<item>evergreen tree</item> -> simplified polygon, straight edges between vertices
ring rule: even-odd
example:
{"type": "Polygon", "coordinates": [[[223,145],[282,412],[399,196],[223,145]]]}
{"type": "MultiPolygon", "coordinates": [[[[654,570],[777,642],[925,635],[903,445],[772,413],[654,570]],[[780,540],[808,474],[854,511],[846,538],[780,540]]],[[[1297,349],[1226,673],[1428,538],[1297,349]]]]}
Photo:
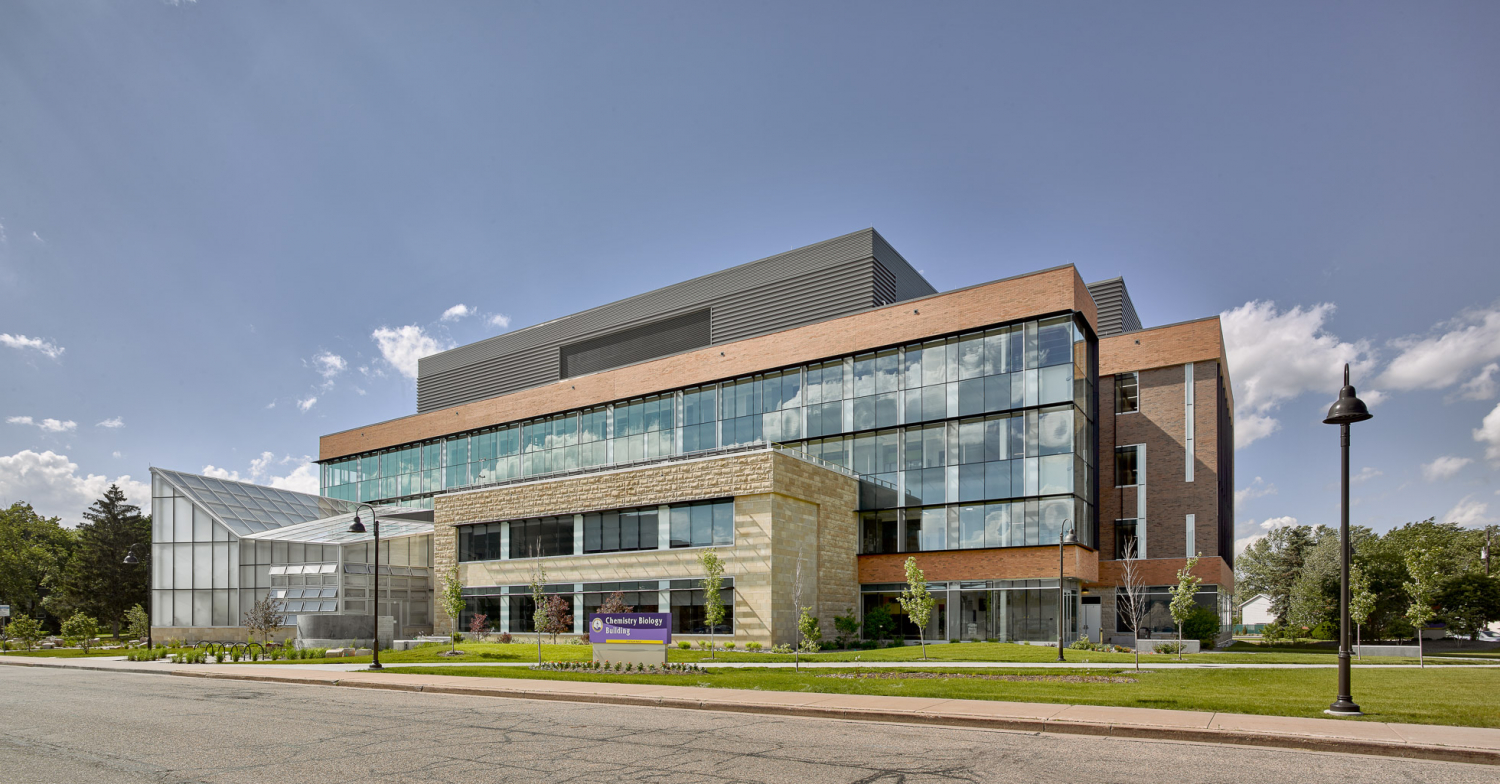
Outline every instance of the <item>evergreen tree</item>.
{"type": "Polygon", "coordinates": [[[1271,599],[1271,613],[1283,624],[1288,623],[1292,602],[1293,587],[1303,568],[1308,552],[1316,542],[1313,527],[1304,525],[1278,527],[1252,545],[1236,560],[1237,590],[1249,597],[1262,592],[1271,599]]]}
{"type": "Polygon", "coordinates": [[[149,605],[149,592],[151,525],[149,516],[141,516],[139,507],[128,503],[124,492],[112,484],[104,495],[82,514],[85,520],[76,530],[77,544],[63,574],[62,586],[63,602],[72,612],[82,612],[99,619],[117,636],[129,609],[136,604],[149,605]],[[136,546],[137,564],[128,565],[123,562],[132,545],[136,546]]]}

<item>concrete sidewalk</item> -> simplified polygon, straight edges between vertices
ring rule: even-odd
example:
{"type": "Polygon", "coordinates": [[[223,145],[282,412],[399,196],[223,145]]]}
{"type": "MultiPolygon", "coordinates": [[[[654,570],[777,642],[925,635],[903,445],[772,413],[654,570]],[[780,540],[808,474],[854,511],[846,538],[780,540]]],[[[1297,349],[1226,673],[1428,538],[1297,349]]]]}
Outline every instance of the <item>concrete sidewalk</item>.
{"type": "Polygon", "coordinates": [[[0,664],[139,673],[274,683],[385,689],[427,693],[567,701],[956,726],[1002,730],[1235,744],[1500,765],[1500,729],[1234,714],[1102,706],[745,690],[689,686],[403,674],[382,672],[317,670],[289,665],[182,665],[114,659],[23,659],[0,656],[0,664]]]}

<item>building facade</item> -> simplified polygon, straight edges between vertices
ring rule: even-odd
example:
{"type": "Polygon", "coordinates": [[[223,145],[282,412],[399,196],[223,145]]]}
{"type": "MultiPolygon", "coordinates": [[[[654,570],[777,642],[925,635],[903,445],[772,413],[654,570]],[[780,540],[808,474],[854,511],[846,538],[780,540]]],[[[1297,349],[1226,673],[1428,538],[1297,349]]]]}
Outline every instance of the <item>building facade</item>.
{"type": "MultiPolygon", "coordinates": [[[[637,610],[671,610],[677,635],[721,634],[769,645],[793,641],[798,607],[809,607],[832,638],[835,616],[890,613],[897,635],[933,640],[977,639],[1037,642],[1120,636],[1115,599],[1122,559],[1134,559],[1152,598],[1151,627],[1159,628],[1167,589],[1190,555],[1199,556],[1200,603],[1221,613],[1226,631],[1232,579],[1232,394],[1217,318],[1143,330],[1122,279],[1088,284],[1068,265],[938,294],[876,231],[865,230],[424,358],[419,367],[417,413],[321,438],[322,493],[329,502],[430,511],[430,591],[455,568],[469,606],[459,619],[432,608],[428,621],[438,634],[480,624],[499,631],[532,631],[534,581],[568,604],[575,628],[615,591],[637,610]],[[924,628],[908,622],[897,603],[909,556],[923,569],[939,604],[924,628]],[[725,560],[725,623],[707,628],[699,557],[710,548],[725,560]]],[[[339,595],[339,612],[353,612],[352,596],[339,595]]]]}

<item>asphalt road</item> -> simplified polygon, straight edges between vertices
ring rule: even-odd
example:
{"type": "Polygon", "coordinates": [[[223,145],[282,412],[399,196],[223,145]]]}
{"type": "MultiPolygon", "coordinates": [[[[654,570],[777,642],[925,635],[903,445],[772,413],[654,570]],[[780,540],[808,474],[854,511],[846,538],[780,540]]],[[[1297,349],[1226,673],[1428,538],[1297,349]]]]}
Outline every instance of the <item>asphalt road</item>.
{"type": "Polygon", "coordinates": [[[1457,784],[1500,781],[1495,767],[1202,744],[1034,734],[679,710],[242,682],[217,682],[181,677],[0,666],[0,781],[49,783],[236,782],[279,784],[302,782],[704,782],[936,782],[941,781],[1076,782],[1381,782],[1457,784]]]}

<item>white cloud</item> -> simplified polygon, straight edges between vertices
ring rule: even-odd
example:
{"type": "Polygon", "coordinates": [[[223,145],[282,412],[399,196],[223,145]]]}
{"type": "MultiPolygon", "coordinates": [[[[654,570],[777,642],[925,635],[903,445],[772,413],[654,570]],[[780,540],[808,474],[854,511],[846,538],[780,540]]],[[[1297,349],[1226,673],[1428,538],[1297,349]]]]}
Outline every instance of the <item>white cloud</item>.
{"type": "MultiPolygon", "coordinates": [[[[1268,532],[1276,528],[1295,525],[1299,522],[1295,517],[1287,516],[1266,519],[1257,526],[1264,531],[1268,532]]],[[[1237,538],[1234,543],[1235,553],[1240,554],[1257,541],[1265,537],[1267,533],[1256,533],[1245,537],[1237,538]]],[[[1254,520],[1250,520],[1247,525],[1254,528],[1257,524],[1254,520]]]]}
{"type": "Polygon", "coordinates": [[[313,357],[311,364],[327,383],[347,369],[347,362],[341,357],[325,350],[320,352],[313,357]]]}
{"type": "Polygon", "coordinates": [[[1383,476],[1383,472],[1372,467],[1363,467],[1360,472],[1351,476],[1351,484],[1362,484],[1376,478],[1383,476]]]}
{"type": "Polygon", "coordinates": [[[1275,485],[1265,483],[1262,477],[1256,476],[1250,485],[1245,488],[1236,491],[1234,495],[1236,506],[1253,499],[1275,494],[1278,492],[1275,485]]]}
{"type": "Polygon", "coordinates": [[[29,349],[38,351],[52,359],[59,359],[66,349],[58,346],[54,343],[40,338],[31,338],[21,334],[13,335],[6,333],[0,333],[0,344],[21,350],[29,349]]]}
{"type": "Polygon", "coordinates": [[[31,235],[34,240],[39,243],[45,244],[45,242],[39,235],[36,231],[33,231],[31,235]]]}
{"type": "Polygon", "coordinates": [[[148,483],[135,481],[128,475],[121,475],[112,480],[102,474],[79,475],[77,464],[70,462],[66,456],[47,451],[41,453],[25,450],[10,456],[0,456],[0,503],[7,506],[15,502],[28,502],[41,514],[60,517],[68,524],[75,525],[82,520],[81,514],[113,484],[118,485],[130,501],[148,510],[150,505],[150,487],[148,483]]]}
{"type": "Polygon", "coordinates": [[[1472,494],[1463,498],[1441,518],[1440,522],[1450,522],[1462,525],[1481,525],[1496,522],[1496,518],[1489,516],[1488,511],[1489,503],[1476,500],[1472,494]]]}
{"type": "Polygon", "coordinates": [[[260,456],[251,460],[248,473],[242,477],[238,472],[208,465],[200,472],[205,475],[228,480],[253,483],[315,495],[319,494],[319,470],[312,457],[287,455],[277,458],[274,452],[263,451],[260,456]],[[277,466],[292,466],[291,470],[277,476],[277,466]]]}
{"type": "Polygon", "coordinates": [[[1390,341],[1399,352],[1376,382],[1379,386],[1405,390],[1443,388],[1455,384],[1471,369],[1500,358],[1500,306],[1466,311],[1453,319],[1435,326],[1431,334],[1423,337],[1409,336],[1390,341]]]}
{"type": "Polygon", "coordinates": [[[46,432],[58,433],[76,431],[77,423],[71,420],[63,421],[57,419],[45,418],[38,422],[29,416],[7,416],[7,423],[35,426],[46,432]]]}
{"type": "Polygon", "coordinates": [[[488,320],[488,324],[504,329],[508,329],[511,323],[511,319],[508,315],[502,314],[493,314],[488,320]]]}
{"type": "Polygon", "coordinates": [[[8,242],[8,238],[5,231],[5,227],[3,223],[0,223],[0,244],[8,242]]]}
{"type": "Polygon", "coordinates": [[[1500,404],[1482,419],[1481,427],[1472,431],[1473,440],[1487,444],[1486,457],[1491,460],[1500,461],[1500,404]]]}
{"type": "Polygon", "coordinates": [[[116,429],[125,427],[122,417],[117,416],[96,423],[96,427],[102,427],[110,429],[116,429]]]}
{"type": "Polygon", "coordinates": [[[447,322],[456,321],[472,314],[474,310],[461,303],[448,308],[441,316],[441,320],[447,322]]]}
{"type": "Polygon", "coordinates": [[[1273,412],[1281,405],[1310,391],[1331,399],[1341,385],[1343,363],[1351,363],[1357,380],[1373,367],[1374,359],[1368,341],[1344,342],[1325,330],[1325,323],[1336,307],[1328,302],[1305,309],[1299,306],[1283,312],[1271,301],[1253,301],[1221,314],[1227,356],[1236,387],[1236,448],[1242,448],[1273,433],[1280,425],[1273,412]]]}
{"type": "Polygon", "coordinates": [[[112,457],[118,458],[122,456],[122,453],[117,450],[112,453],[112,457]]]}
{"type": "Polygon", "coordinates": [[[1478,375],[1463,384],[1460,388],[1458,394],[1461,398],[1471,400],[1486,400],[1495,397],[1497,390],[1497,373],[1500,373],[1500,363],[1490,363],[1484,367],[1478,375]]]}
{"type": "Polygon", "coordinates": [[[452,344],[428,334],[420,327],[412,324],[393,329],[383,327],[376,329],[372,334],[372,338],[378,345],[385,361],[407,378],[416,379],[418,370],[418,359],[450,348],[452,344]]]}
{"type": "Polygon", "coordinates": [[[1421,469],[1424,477],[1431,482],[1443,480],[1451,478],[1472,461],[1470,458],[1453,456],[1440,456],[1431,462],[1422,465],[1421,469]]]}
{"type": "Polygon", "coordinates": [[[301,411],[306,412],[317,403],[318,399],[316,396],[311,396],[297,401],[297,406],[301,411]]]}
{"type": "Polygon", "coordinates": [[[273,400],[265,406],[265,409],[270,410],[276,408],[276,401],[273,400]]]}

